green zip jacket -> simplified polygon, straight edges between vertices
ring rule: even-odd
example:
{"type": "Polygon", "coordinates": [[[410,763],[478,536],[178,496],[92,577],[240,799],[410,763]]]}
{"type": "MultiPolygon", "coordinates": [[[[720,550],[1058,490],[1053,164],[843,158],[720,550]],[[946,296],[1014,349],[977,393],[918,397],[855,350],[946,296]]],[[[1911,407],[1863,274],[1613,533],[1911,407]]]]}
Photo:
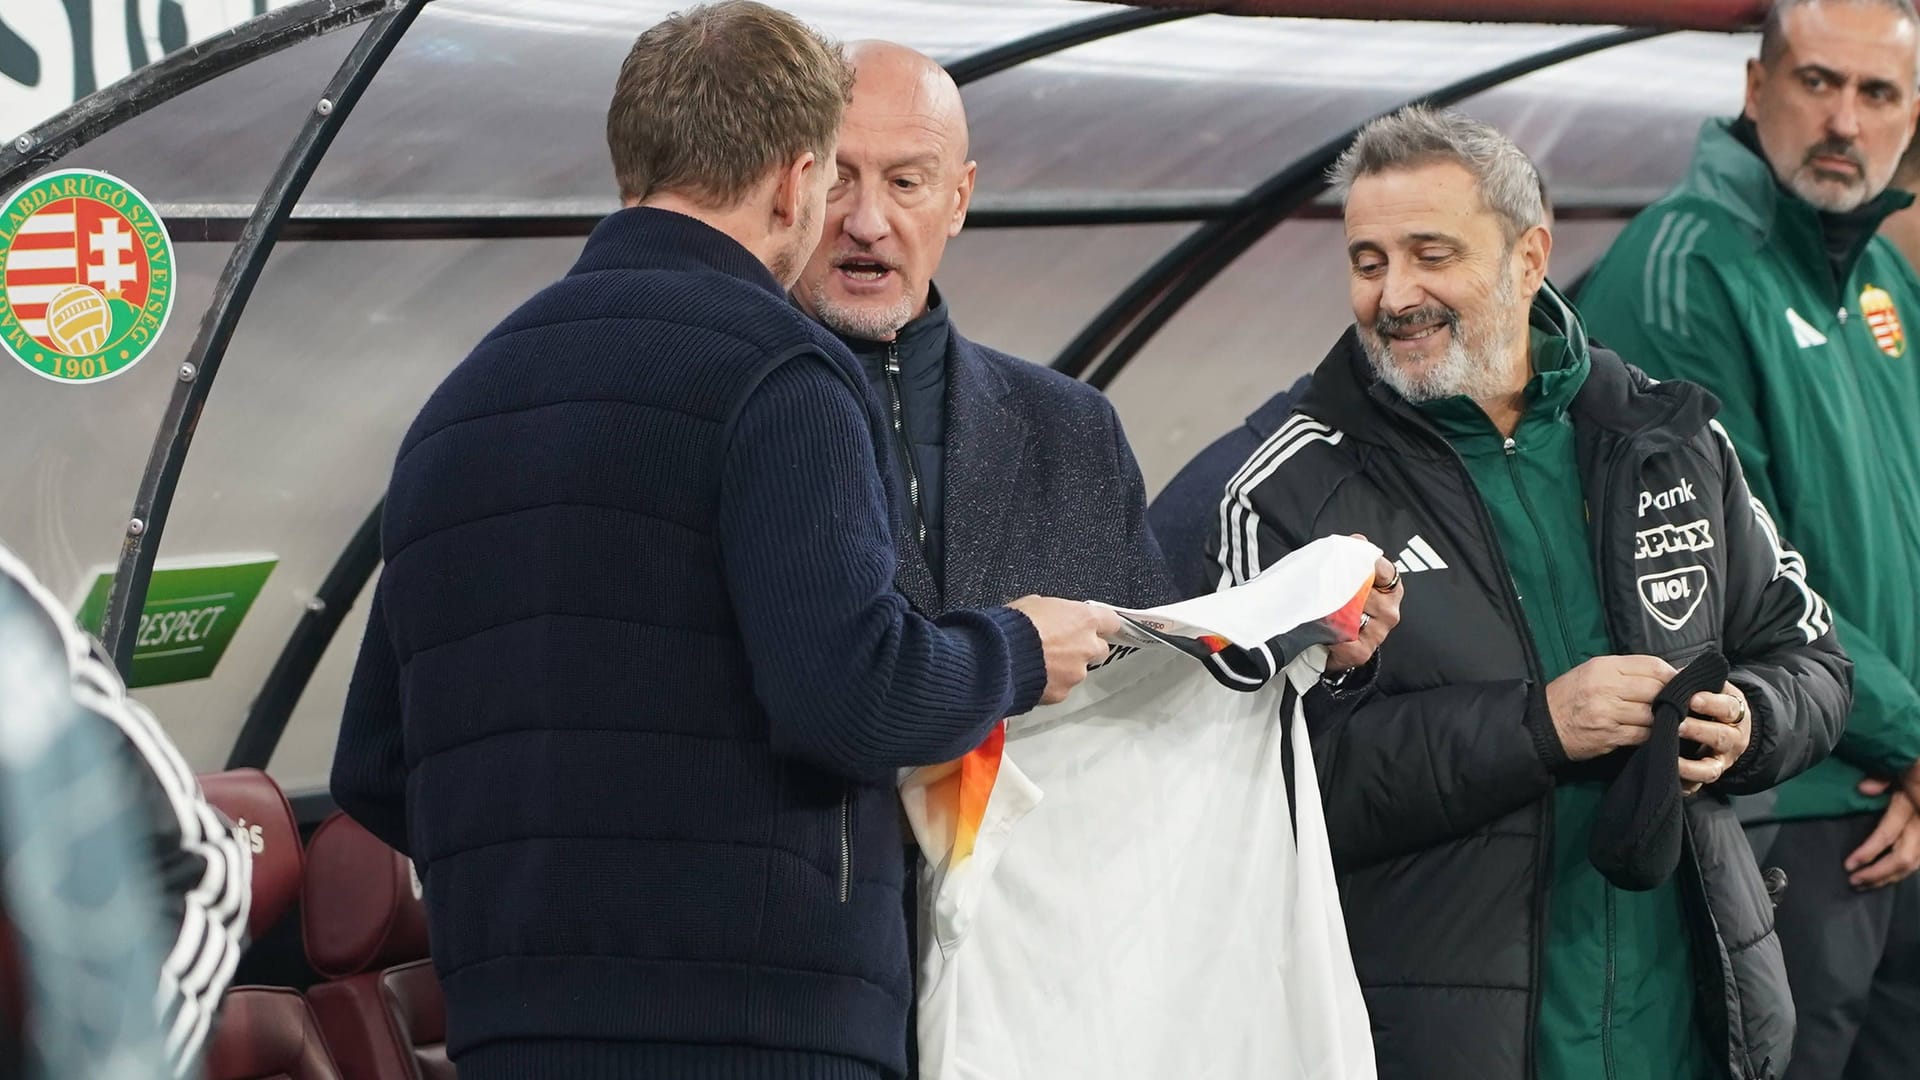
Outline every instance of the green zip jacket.
{"type": "MultiPolygon", "coordinates": [[[[1535,1034],[1540,1080],[1622,1080],[1658,1076],[1666,1080],[1702,1080],[1716,1075],[1695,1017],[1691,950],[1677,875],[1648,892],[1623,891],[1603,878],[1587,857],[1605,779],[1562,780],[1555,788],[1546,940],[1541,963],[1541,1004],[1535,1034]]],[[[1595,656],[1614,654],[1597,581],[1574,431],[1566,411],[1588,376],[1590,358],[1565,338],[1535,329],[1532,344],[1534,375],[1527,388],[1527,412],[1511,438],[1503,438],[1480,407],[1467,398],[1444,399],[1421,408],[1459,455],[1489,513],[1539,657],[1542,680],[1549,681],[1595,656]]]]}
{"type": "Polygon", "coordinates": [[[1888,191],[1867,211],[1867,224],[1842,263],[1851,273],[1837,282],[1817,210],[1779,186],[1766,162],[1737,138],[1727,120],[1704,125],[1688,175],[1674,190],[1634,219],[1589,276],[1578,303],[1595,338],[1658,378],[1686,378],[1710,388],[1723,402],[1719,417],[1738,450],[1751,487],[1806,559],[1806,579],[1832,606],[1841,643],[1855,663],[1855,705],[1834,756],[1778,789],[1742,800],[1741,815],[1750,822],[1875,812],[1887,802],[1856,791],[1864,775],[1894,776],[1920,758],[1920,609],[1910,592],[1920,570],[1920,354],[1909,343],[1904,323],[1920,317],[1920,282],[1902,256],[1869,226],[1912,201],[1905,193],[1888,191]]]}

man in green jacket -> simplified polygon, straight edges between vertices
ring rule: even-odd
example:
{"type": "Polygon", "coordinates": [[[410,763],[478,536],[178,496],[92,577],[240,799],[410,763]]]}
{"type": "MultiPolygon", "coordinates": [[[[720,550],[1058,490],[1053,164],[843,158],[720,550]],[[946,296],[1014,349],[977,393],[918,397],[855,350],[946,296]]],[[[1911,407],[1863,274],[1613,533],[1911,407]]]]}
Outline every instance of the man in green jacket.
{"type": "Polygon", "coordinates": [[[1704,125],[1689,173],[1679,186],[1635,219],[1592,273],[1579,298],[1593,335],[1661,378],[1688,378],[1714,390],[1754,491],[1805,554],[1807,579],[1831,604],[1842,644],[1856,663],[1855,705],[1834,757],[1775,791],[1747,800],[1741,809],[1762,862],[1785,870],[1787,884],[1776,913],[1799,1019],[1789,1078],[1920,1077],[1920,878],[1908,877],[1920,862],[1920,610],[1911,588],[1920,577],[1920,350],[1907,336],[1920,325],[1920,286],[1911,267],[1874,229],[1913,197],[1887,186],[1919,116],[1920,24],[1910,0],[1782,0],[1769,15],[1758,60],[1749,62],[1744,114],[1704,125]]]}

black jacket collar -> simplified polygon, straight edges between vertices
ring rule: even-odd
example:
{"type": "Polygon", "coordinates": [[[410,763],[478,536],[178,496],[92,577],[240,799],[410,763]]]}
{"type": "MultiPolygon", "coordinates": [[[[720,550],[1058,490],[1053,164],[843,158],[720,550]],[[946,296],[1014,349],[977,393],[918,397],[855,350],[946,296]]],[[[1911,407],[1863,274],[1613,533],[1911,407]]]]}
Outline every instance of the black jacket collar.
{"type": "Polygon", "coordinates": [[[832,331],[869,370],[885,358],[890,347],[902,358],[903,366],[910,370],[916,365],[912,361],[930,362],[944,369],[945,361],[950,349],[951,326],[948,307],[936,286],[929,284],[929,305],[924,312],[900,328],[892,342],[875,341],[832,331]]]}

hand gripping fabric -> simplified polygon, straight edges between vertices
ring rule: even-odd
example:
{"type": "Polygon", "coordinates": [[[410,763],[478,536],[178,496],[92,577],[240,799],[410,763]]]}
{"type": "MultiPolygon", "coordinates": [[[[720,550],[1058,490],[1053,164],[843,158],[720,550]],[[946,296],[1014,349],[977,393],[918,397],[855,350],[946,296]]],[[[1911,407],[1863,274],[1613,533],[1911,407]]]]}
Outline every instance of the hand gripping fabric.
{"type": "Polygon", "coordinates": [[[1590,836],[1589,860],[1610,882],[1623,889],[1646,892],[1665,881],[1676,870],[1682,846],[1682,800],[1677,766],[1681,751],[1678,727],[1689,711],[1688,703],[1696,693],[1721,691],[1729,672],[1729,662],[1718,651],[1701,654],[1674,676],[1653,702],[1653,726],[1647,743],[1636,749],[1604,795],[1590,836]]]}
{"type": "Polygon", "coordinates": [[[1108,658],[1068,700],[1010,720],[1000,734],[960,761],[903,774],[901,796],[926,861],[919,892],[918,1033],[923,1080],[1166,1080],[1373,1080],[1375,1069],[1368,1016],[1351,961],[1299,696],[1318,679],[1327,644],[1354,638],[1378,551],[1362,541],[1338,536],[1307,546],[1240,588],[1149,611],[1120,611],[1128,628],[1108,658]]]}

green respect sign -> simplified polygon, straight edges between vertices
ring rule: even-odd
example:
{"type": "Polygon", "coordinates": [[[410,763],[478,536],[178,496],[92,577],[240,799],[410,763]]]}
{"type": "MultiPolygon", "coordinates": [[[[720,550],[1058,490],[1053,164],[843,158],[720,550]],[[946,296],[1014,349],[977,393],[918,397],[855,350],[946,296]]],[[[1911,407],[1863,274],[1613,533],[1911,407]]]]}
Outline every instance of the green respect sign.
{"type": "MultiPolygon", "coordinates": [[[[128,686],[143,687],[209,678],[276,564],[276,557],[264,556],[250,559],[155,568],[140,619],[128,686]]],[[[99,636],[112,580],[112,570],[98,571],[78,612],[78,621],[88,632],[99,636]]]]}

